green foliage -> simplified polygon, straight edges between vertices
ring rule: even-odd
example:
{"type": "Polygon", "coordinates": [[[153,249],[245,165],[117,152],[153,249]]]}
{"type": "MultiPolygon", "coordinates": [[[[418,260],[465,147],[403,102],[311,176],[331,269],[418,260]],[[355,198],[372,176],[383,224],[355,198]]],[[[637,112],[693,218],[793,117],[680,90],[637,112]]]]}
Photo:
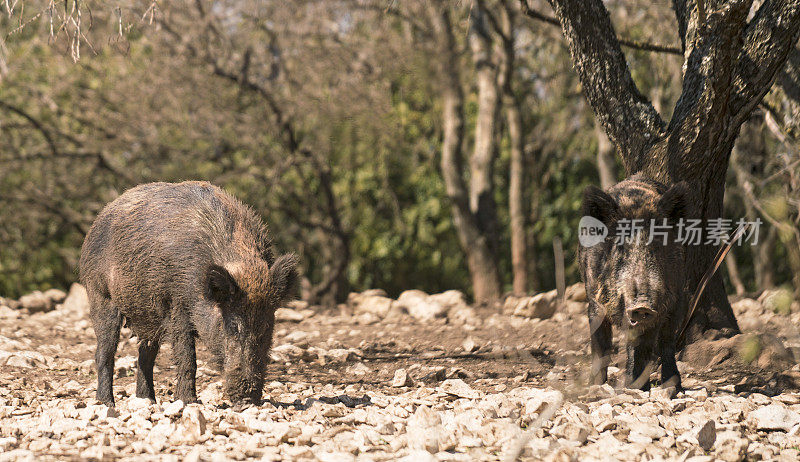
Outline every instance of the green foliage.
{"type": "MultiPolygon", "coordinates": [[[[86,32],[96,54],[84,47],[82,59],[75,64],[62,35],[51,40],[45,23],[39,22],[7,37],[15,22],[0,14],[0,37],[6,37],[8,73],[0,78],[0,102],[19,108],[44,128],[44,132],[24,116],[0,106],[0,295],[15,297],[34,289],[66,287],[77,278],[77,264],[83,232],[103,205],[137,182],[203,179],[222,185],[264,216],[281,251],[292,250],[301,255],[304,276],[316,284],[341,256],[337,251],[322,171],[329,171],[334,207],[349,249],[345,289],[385,288],[392,296],[412,287],[435,293],[452,288],[472,292],[465,257],[456,234],[441,173],[442,103],[435,56],[420,17],[409,23],[387,14],[338,21],[333,27],[326,18],[343,14],[333,2],[304,2],[305,7],[287,8],[269,1],[240,12],[235,1],[223,4],[233,11],[223,33],[205,30],[192,5],[178,5],[167,12],[183,42],[163,29],[129,19],[120,37],[115,31],[115,17],[104,8],[92,9],[97,28],[86,32]],[[265,86],[282,112],[279,117],[264,96],[241,82],[243,54],[253,53],[247,81],[265,86]],[[282,48],[282,71],[273,73],[273,40],[282,48]],[[300,149],[292,149],[287,129],[278,121],[289,121],[300,149]],[[271,21],[246,22],[256,12],[271,21]]],[[[599,183],[595,165],[597,146],[593,116],[583,97],[558,29],[541,30],[521,17],[513,86],[522,105],[527,164],[525,198],[530,214],[529,227],[531,272],[542,290],[555,287],[552,241],[558,235],[564,242],[567,283],[579,281],[575,255],[581,195],[586,185],[599,183]]],[[[679,90],[679,58],[626,50],[632,73],[643,94],[660,98],[667,119],[679,90]],[[654,72],[662,67],[676,71],[654,72]]],[[[508,199],[509,139],[501,120],[494,183],[501,232],[499,256],[502,280],[510,290],[511,274],[508,199]]],[[[464,55],[461,72],[465,93],[465,154],[473,142],[477,102],[473,62],[464,55]]],[[[778,285],[790,279],[784,243],[778,241],[773,250],[778,285]]],[[[456,41],[465,46],[469,9],[460,7],[454,15],[456,41]]],[[[627,27],[624,32],[634,39],[653,38],[653,28],[645,25],[627,27]]],[[[776,198],[765,205],[779,219],[786,220],[791,211],[776,198]]],[[[746,216],[740,200],[728,204],[727,216],[746,216]]],[[[753,259],[752,249],[743,248],[735,255],[741,263],[753,259]]],[[[741,264],[743,279],[752,281],[752,270],[741,264]]],[[[781,198],[779,189],[764,192],[781,198]]],[[[664,44],[673,38],[662,32],[664,44]]]]}

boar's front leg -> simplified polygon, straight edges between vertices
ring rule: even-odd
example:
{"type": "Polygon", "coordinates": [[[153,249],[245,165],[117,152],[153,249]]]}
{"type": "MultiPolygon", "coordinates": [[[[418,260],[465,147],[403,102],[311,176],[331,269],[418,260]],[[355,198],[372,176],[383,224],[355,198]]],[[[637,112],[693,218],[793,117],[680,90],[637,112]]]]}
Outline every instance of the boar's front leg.
{"type": "Polygon", "coordinates": [[[187,314],[180,312],[173,319],[173,324],[174,328],[172,341],[174,361],[176,368],[176,384],[175,399],[181,400],[185,403],[197,402],[196,391],[196,370],[197,368],[194,330],[187,314]]]}
{"type": "Polygon", "coordinates": [[[661,387],[675,386],[678,391],[682,390],[680,374],[678,370],[675,357],[676,353],[674,334],[672,329],[664,329],[662,333],[660,341],[661,375],[661,387]]]}
{"type": "Polygon", "coordinates": [[[599,313],[598,306],[595,302],[590,302],[589,307],[589,321],[590,329],[592,365],[591,368],[591,379],[593,384],[599,385],[607,382],[607,369],[609,364],[612,344],[612,327],[610,322],[604,313],[599,313]]]}
{"type": "Polygon", "coordinates": [[[139,345],[137,374],[136,385],[136,396],[140,398],[147,398],[154,402],[156,401],[153,377],[153,369],[160,345],[157,340],[142,340],[139,345]]]}
{"type": "Polygon", "coordinates": [[[113,380],[115,353],[118,345],[122,321],[122,317],[119,311],[112,303],[110,298],[101,294],[90,288],[88,292],[90,303],[90,315],[97,340],[97,345],[95,356],[98,378],[96,394],[98,400],[109,406],[114,407],[113,386],[113,380]]]}
{"type": "Polygon", "coordinates": [[[631,388],[637,388],[646,391],[650,389],[650,375],[653,370],[652,362],[653,350],[651,342],[644,342],[637,344],[633,344],[630,340],[627,349],[626,378],[626,387],[631,388]]]}

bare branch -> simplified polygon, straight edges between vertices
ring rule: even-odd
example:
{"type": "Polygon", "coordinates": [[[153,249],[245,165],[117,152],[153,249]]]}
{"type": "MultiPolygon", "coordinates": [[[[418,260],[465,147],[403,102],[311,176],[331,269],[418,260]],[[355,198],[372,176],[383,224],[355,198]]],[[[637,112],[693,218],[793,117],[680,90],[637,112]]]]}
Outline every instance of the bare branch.
{"type": "Polygon", "coordinates": [[[608,12],[601,0],[549,0],[560,22],[585,93],[588,100],[609,137],[617,147],[627,167],[632,164],[658,139],[665,135],[665,123],[649,101],[641,94],[632,78],[612,25],[608,12]]]}
{"type": "Polygon", "coordinates": [[[45,139],[54,157],[59,155],[59,151],[52,135],[48,129],[44,127],[44,125],[27,112],[16,106],[10,104],[0,99],[0,106],[26,119],[45,139]]]}
{"type": "Polygon", "coordinates": [[[688,20],[687,10],[686,8],[687,0],[672,0],[673,9],[675,13],[678,26],[678,33],[682,48],[685,49],[688,20]]]}
{"type": "MultiPolygon", "coordinates": [[[[683,55],[682,50],[676,47],[667,45],[656,44],[644,41],[640,41],[617,36],[617,39],[620,45],[633,49],[678,55],[683,55]]],[[[523,12],[528,17],[556,26],[560,26],[559,20],[553,17],[544,14],[531,8],[526,0],[520,0],[520,4],[523,12]]]]}
{"type": "MultiPolygon", "coordinates": [[[[800,34],[800,0],[767,0],[761,6],[744,31],[744,46],[736,61],[736,66],[733,76],[733,85],[735,90],[732,96],[730,111],[734,127],[740,126],[769,90],[778,73],[784,66],[788,55],[794,48],[800,34]]],[[[735,133],[730,133],[729,136],[735,136],[735,133]]]]}

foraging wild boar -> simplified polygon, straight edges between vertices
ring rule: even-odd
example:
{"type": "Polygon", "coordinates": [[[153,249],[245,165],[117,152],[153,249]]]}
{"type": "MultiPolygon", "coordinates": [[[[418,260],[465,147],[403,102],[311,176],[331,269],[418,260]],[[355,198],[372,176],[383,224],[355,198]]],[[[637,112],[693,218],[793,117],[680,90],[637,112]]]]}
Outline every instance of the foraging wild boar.
{"type": "Polygon", "coordinates": [[[221,189],[206,182],[150,183],[131,188],[103,209],[88,232],[82,247],[80,262],[80,278],[88,292],[91,316],[97,338],[96,361],[98,376],[97,399],[110,405],[114,404],[112,386],[115,354],[123,321],[139,339],[136,395],[154,400],[153,366],[161,341],[171,342],[177,372],[175,398],[187,402],[196,401],[195,375],[196,367],[195,340],[198,336],[213,354],[218,367],[224,371],[225,392],[233,402],[258,402],[261,398],[265,368],[272,339],[276,308],[292,298],[297,285],[296,258],[290,254],[275,259],[265,225],[252,210],[221,189]]]}
{"type": "Polygon", "coordinates": [[[595,384],[603,384],[607,379],[607,368],[612,346],[612,322],[627,331],[626,386],[649,390],[650,367],[656,356],[660,357],[662,384],[680,387],[680,378],[675,359],[676,338],[687,309],[687,301],[684,292],[685,276],[683,244],[676,242],[677,221],[685,215],[687,187],[684,182],[669,187],[637,175],[616,184],[606,192],[592,186],[585,188],[582,215],[596,218],[608,228],[608,235],[598,243],[589,247],[579,246],[580,271],[589,301],[588,311],[591,333],[592,367],[592,379],[595,384]],[[634,219],[639,219],[642,230],[637,239],[625,239],[619,246],[617,237],[621,234],[632,234],[619,231],[634,219]],[[662,225],[665,218],[667,225],[654,233],[650,244],[651,220],[655,220],[656,225],[662,225]]]}

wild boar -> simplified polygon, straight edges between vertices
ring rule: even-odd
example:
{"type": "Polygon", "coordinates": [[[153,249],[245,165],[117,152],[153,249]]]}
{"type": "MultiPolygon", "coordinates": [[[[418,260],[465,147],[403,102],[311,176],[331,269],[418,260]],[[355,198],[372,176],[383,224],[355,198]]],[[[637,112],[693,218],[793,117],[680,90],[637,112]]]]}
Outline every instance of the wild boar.
{"type": "Polygon", "coordinates": [[[675,362],[676,338],[687,309],[687,301],[684,287],[686,276],[683,244],[677,240],[677,222],[686,215],[687,185],[682,182],[670,187],[637,175],[616,184],[606,192],[592,186],[585,188],[582,207],[583,215],[599,220],[608,229],[608,235],[597,243],[588,247],[580,245],[578,252],[581,276],[585,284],[591,333],[592,381],[596,384],[606,383],[608,362],[612,346],[612,323],[627,331],[626,386],[647,390],[650,386],[649,378],[653,359],[660,356],[662,384],[680,387],[680,376],[675,362]],[[642,228],[636,236],[622,229],[624,222],[627,229],[642,228]],[[659,228],[650,228],[653,222],[659,228]]]}
{"type": "Polygon", "coordinates": [[[235,403],[260,401],[277,308],[293,298],[297,284],[296,257],[290,253],[275,259],[265,223],[248,207],[211,183],[190,181],[179,183],[148,183],[129,189],[101,211],[84,240],[80,261],[80,278],[88,292],[91,316],[97,340],[95,357],[98,376],[97,399],[114,406],[113,385],[114,358],[123,321],[139,339],[136,396],[155,400],[153,367],[162,340],[171,343],[177,375],[174,397],[185,402],[196,402],[196,362],[195,339],[199,338],[211,351],[217,365],[223,372],[226,396],[235,403]]]}

